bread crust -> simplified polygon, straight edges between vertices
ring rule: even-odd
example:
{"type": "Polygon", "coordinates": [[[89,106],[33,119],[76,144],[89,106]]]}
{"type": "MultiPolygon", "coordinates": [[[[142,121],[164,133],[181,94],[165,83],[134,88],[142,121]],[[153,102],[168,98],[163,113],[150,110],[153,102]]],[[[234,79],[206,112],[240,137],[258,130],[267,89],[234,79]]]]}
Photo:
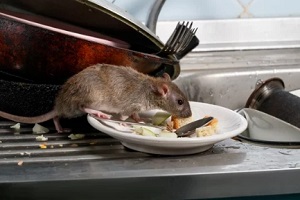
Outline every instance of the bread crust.
{"type": "Polygon", "coordinates": [[[173,116],[171,117],[171,121],[173,124],[173,129],[177,129],[187,124],[192,122],[193,121],[194,121],[192,116],[187,118],[178,118],[173,116]]]}

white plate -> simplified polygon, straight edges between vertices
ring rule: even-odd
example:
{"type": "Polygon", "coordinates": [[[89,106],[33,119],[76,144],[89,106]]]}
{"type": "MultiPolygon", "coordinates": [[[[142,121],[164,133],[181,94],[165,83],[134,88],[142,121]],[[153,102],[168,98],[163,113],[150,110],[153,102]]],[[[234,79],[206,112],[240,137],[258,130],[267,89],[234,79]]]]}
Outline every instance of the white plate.
{"type": "Polygon", "coordinates": [[[262,142],[264,141],[275,142],[300,142],[300,129],[280,119],[266,113],[253,109],[247,108],[243,108],[239,113],[244,116],[247,120],[249,125],[248,126],[248,138],[258,140],[262,142]]]}
{"type": "MultiPolygon", "coordinates": [[[[236,136],[242,132],[247,128],[247,123],[246,119],[239,114],[229,109],[219,106],[208,104],[196,102],[190,102],[190,104],[194,120],[200,119],[208,115],[217,118],[219,122],[217,132],[215,135],[198,138],[170,138],[150,137],[138,135],[132,133],[128,133],[122,132],[110,127],[103,124],[88,114],[87,120],[92,126],[100,131],[105,133],[119,140],[125,146],[131,149],[143,152],[155,154],[168,155],[181,155],[192,154],[202,152],[209,149],[216,143],[229,138],[236,136]]],[[[146,112],[152,116],[156,111],[146,112]]]]}
{"type": "Polygon", "coordinates": [[[291,93],[299,97],[300,97],[300,89],[298,89],[296,90],[290,91],[290,93],[291,93]]]}

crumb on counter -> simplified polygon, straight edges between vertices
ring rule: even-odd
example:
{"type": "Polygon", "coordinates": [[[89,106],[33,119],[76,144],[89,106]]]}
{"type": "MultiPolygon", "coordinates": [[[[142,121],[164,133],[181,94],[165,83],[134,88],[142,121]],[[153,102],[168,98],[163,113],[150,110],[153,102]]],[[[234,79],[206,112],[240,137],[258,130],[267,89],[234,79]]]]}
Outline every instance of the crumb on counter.
{"type": "Polygon", "coordinates": [[[22,166],[24,162],[25,161],[19,161],[17,164],[18,166],[22,166]]]}
{"type": "Polygon", "coordinates": [[[43,136],[44,135],[39,135],[41,136],[37,136],[36,139],[35,137],[36,141],[48,141],[48,138],[43,136]]]}
{"type": "Polygon", "coordinates": [[[46,149],[47,147],[48,146],[44,143],[45,144],[41,144],[38,146],[42,149],[46,149]]]}
{"type": "Polygon", "coordinates": [[[71,134],[67,137],[70,138],[72,140],[74,140],[81,139],[85,137],[85,134],[71,134]]]}

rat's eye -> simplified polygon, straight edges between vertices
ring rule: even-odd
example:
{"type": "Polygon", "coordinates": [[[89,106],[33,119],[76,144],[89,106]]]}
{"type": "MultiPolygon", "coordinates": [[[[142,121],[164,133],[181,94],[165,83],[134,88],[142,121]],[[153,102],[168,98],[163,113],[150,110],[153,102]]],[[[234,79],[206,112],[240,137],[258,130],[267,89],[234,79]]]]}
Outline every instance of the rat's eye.
{"type": "Polygon", "coordinates": [[[179,105],[183,105],[184,101],[180,99],[178,100],[177,101],[179,105]]]}

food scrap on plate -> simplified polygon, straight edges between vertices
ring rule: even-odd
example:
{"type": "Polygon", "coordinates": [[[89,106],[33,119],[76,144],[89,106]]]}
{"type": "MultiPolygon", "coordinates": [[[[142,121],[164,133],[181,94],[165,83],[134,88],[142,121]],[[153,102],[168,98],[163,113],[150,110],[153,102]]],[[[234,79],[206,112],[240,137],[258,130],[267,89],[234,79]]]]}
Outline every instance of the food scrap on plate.
{"type": "MultiPolygon", "coordinates": [[[[162,112],[157,112],[152,118],[152,124],[150,125],[159,125],[163,128],[158,128],[147,126],[146,124],[144,125],[138,126],[140,125],[134,125],[134,133],[139,135],[146,136],[155,137],[172,138],[176,138],[179,136],[174,132],[179,128],[192,122],[195,121],[192,116],[187,118],[178,118],[162,112]]],[[[195,129],[194,133],[187,137],[203,137],[210,136],[216,133],[217,131],[218,120],[216,118],[212,118],[214,119],[206,125],[202,127],[195,129]]]]}

